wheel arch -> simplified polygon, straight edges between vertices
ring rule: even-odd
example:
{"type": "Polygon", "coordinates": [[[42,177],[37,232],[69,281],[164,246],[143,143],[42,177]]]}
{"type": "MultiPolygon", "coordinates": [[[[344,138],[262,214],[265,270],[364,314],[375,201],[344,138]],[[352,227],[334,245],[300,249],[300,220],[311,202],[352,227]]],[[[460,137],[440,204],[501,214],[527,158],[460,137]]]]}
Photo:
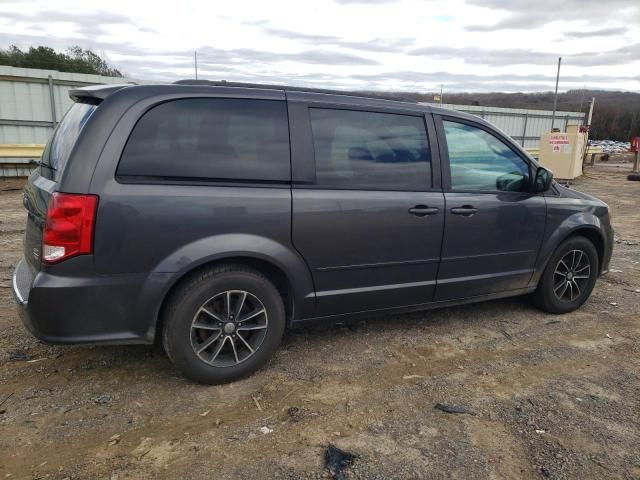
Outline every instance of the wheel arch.
{"type": "Polygon", "coordinates": [[[294,316],[295,308],[295,303],[293,290],[291,281],[285,272],[278,266],[271,262],[260,258],[248,256],[230,256],[209,261],[199,265],[190,270],[184,272],[172,282],[164,296],[155,317],[155,323],[154,327],[156,336],[161,332],[163,319],[163,314],[172,296],[184,283],[188,282],[190,278],[197,276],[200,272],[223,265],[236,265],[252,269],[260,273],[272,282],[282,297],[285,308],[287,325],[289,325],[294,316]]]}
{"type": "Polygon", "coordinates": [[[576,225],[569,228],[558,228],[543,246],[534,275],[529,285],[536,285],[543,273],[551,257],[561,243],[574,236],[582,236],[588,239],[594,246],[598,255],[598,272],[602,271],[605,253],[605,237],[600,227],[599,224],[585,223],[576,225]]]}
{"type": "Polygon", "coordinates": [[[604,246],[604,237],[597,229],[593,228],[579,228],[572,232],[567,238],[574,236],[582,236],[586,238],[593,244],[596,249],[598,256],[598,272],[600,273],[602,270],[605,251],[604,246]]]}
{"type": "Polygon", "coordinates": [[[170,297],[183,282],[205,269],[224,264],[236,264],[256,270],[272,281],[282,296],[287,317],[287,326],[295,318],[311,315],[315,308],[315,292],[310,272],[305,262],[297,253],[286,246],[269,239],[248,235],[223,235],[222,238],[204,239],[177,251],[158,265],[153,274],[164,279],[162,291],[157,295],[156,305],[146,336],[150,340],[156,337],[161,328],[162,314],[170,297]]]}

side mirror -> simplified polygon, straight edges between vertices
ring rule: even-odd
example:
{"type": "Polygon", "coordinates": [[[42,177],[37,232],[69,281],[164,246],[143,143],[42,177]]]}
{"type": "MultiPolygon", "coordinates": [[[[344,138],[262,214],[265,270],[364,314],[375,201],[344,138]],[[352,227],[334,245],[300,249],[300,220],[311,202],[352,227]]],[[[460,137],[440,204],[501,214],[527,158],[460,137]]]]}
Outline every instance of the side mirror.
{"type": "Polygon", "coordinates": [[[538,167],[535,176],[533,188],[534,193],[541,193],[546,191],[550,189],[553,179],[553,173],[549,170],[543,167],[538,167]]]}

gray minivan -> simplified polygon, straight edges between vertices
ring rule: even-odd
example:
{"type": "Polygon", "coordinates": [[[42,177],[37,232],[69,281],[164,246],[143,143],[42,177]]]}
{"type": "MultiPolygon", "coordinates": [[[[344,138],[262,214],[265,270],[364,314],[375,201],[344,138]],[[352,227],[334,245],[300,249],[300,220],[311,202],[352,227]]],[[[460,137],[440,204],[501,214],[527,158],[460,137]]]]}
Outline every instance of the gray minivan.
{"type": "Polygon", "coordinates": [[[175,84],[146,86],[126,85],[89,87],[70,91],[74,103],[55,132],[23,193],[28,214],[23,258],[16,267],[12,284],[25,325],[36,336],[47,343],[151,343],[160,338],[170,359],[185,376],[203,383],[221,383],[249,374],[265,363],[278,347],[285,328],[311,321],[333,321],[384,312],[404,312],[525,294],[546,312],[563,313],[576,309],[587,300],[599,275],[607,271],[614,240],[607,205],[593,197],[561,186],[506,134],[478,117],[439,108],[324,91],[275,86],[185,81],[175,84]]]}

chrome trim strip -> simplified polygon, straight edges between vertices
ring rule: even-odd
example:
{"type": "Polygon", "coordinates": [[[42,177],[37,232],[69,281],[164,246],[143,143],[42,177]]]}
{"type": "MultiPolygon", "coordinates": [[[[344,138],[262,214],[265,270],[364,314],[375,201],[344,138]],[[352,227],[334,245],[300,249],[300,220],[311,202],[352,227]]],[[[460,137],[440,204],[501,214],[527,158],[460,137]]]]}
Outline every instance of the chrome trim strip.
{"type": "Polygon", "coordinates": [[[21,259],[15,269],[13,273],[12,280],[12,285],[14,294],[17,300],[21,305],[25,305],[28,303],[22,296],[18,288],[17,281],[17,272],[21,266],[21,263],[24,262],[24,259],[21,259]]]}
{"type": "Polygon", "coordinates": [[[426,286],[435,285],[437,281],[433,280],[434,281],[415,282],[399,284],[393,284],[377,286],[364,287],[324,291],[316,292],[316,296],[319,297],[359,293],[365,293],[388,290],[426,286]]]}
{"type": "Polygon", "coordinates": [[[438,257],[433,259],[421,259],[415,260],[393,261],[376,263],[358,264],[352,265],[317,267],[314,269],[317,271],[327,271],[350,270],[355,269],[378,268],[382,267],[384,268],[400,266],[411,266],[416,265],[437,263],[441,261],[438,257]]]}

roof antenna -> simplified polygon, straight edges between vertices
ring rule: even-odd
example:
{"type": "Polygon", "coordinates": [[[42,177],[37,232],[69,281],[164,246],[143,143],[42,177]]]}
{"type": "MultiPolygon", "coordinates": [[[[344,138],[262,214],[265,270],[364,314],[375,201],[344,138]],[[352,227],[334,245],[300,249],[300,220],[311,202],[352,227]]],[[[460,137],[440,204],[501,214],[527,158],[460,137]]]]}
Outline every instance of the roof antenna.
{"type": "Polygon", "coordinates": [[[194,50],[194,60],[195,76],[196,81],[198,78],[198,69],[197,54],[197,50],[194,50]]]}

